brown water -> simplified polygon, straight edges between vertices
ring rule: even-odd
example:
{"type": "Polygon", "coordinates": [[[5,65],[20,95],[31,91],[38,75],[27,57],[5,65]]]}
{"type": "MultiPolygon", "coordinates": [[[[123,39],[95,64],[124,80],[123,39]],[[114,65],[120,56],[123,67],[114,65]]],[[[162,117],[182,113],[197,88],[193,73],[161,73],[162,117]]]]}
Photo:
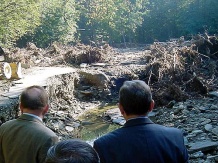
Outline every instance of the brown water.
{"type": "Polygon", "coordinates": [[[112,106],[109,106],[101,108],[92,109],[87,112],[79,118],[82,124],[80,128],[80,137],[81,139],[91,143],[92,145],[93,140],[94,140],[102,135],[103,135],[116,129],[121,127],[121,126],[110,122],[110,120],[107,120],[102,116],[105,111],[114,108],[118,106],[110,105],[112,106]]]}

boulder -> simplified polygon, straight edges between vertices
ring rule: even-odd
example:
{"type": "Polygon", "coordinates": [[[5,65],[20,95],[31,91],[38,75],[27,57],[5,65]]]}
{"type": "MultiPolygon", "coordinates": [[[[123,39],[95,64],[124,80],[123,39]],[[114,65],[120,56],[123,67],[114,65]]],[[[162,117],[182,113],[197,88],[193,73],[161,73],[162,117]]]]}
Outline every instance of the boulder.
{"type": "Polygon", "coordinates": [[[107,75],[100,71],[87,71],[89,70],[83,71],[83,70],[78,73],[82,76],[83,79],[83,82],[87,84],[93,85],[99,88],[106,88],[108,87],[109,79],[107,75]]]}

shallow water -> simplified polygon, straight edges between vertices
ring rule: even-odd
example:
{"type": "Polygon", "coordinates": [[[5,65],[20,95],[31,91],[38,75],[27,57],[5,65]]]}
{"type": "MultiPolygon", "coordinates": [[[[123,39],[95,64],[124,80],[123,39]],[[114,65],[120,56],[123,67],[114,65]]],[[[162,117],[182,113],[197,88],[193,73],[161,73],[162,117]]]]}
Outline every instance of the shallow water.
{"type": "Polygon", "coordinates": [[[79,118],[81,122],[82,125],[80,126],[79,135],[81,139],[91,144],[92,144],[95,139],[103,135],[116,129],[121,127],[121,126],[110,122],[110,120],[107,120],[102,116],[105,111],[114,108],[118,106],[108,106],[103,108],[98,108],[90,110],[79,118]]]}

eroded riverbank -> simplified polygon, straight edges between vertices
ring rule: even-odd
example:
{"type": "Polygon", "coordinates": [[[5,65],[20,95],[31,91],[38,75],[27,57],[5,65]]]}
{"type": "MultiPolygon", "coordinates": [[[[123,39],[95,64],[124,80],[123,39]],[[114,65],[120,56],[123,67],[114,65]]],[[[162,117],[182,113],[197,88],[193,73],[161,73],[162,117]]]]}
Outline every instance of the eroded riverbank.
{"type": "MultiPolygon", "coordinates": [[[[100,49],[94,48],[93,49],[80,47],[70,49],[66,52],[51,55],[50,59],[47,52],[43,61],[43,55],[34,55],[33,58],[28,50],[28,54],[32,57],[31,64],[50,66],[54,64],[66,63],[73,63],[77,65],[70,65],[76,70],[73,72],[54,76],[50,76],[46,82],[45,86],[50,96],[50,110],[44,119],[45,124],[58,134],[60,140],[78,137],[88,141],[114,129],[121,126],[113,125],[113,120],[120,123],[120,121],[108,118],[111,116],[106,115],[103,108],[110,104],[114,104],[118,102],[118,91],[120,87],[125,80],[140,79],[145,81],[151,86],[156,106],[151,116],[152,120],[156,123],[179,128],[184,131],[185,141],[191,156],[191,162],[203,162],[208,161],[213,162],[218,158],[217,141],[217,109],[217,73],[216,60],[212,60],[202,55],[196,53],[187,47],[180,47],[173,43],[160,44],[154,44],[150,50],[134,49],[126,49],[121,51],[100,49]],[[97,54],[101,60],[97,60],[94,54],[97,54]],[[83,120],[78,118],[84,114],[83,120]],[[96,109],[104,112],[96,112],[96,109]],[[210,95],[213,91],[215,95],[210,95]],[[79,53],[74,56],[77,51],[79,53]],[[91,113],[87,113],[90,109],[91,113]]],[[[1,123],[11,119],[16,118],[19,114],[18,105],[18,98],[6,97],[1,95],[3,103],[1,107],[1,123]],[[8,102],[6,103],[4,98],[8,98],[8,102]]],[[[15,82],[1,81],[1,89],[5,94],[13,85],[19,85],[20,83],[16,81],[15,82]]],[[[27,70],[29,79],[31,79],[32,72],[27,70]]],[[[50,75],[50,71],[46,73],[50,75]]]]}

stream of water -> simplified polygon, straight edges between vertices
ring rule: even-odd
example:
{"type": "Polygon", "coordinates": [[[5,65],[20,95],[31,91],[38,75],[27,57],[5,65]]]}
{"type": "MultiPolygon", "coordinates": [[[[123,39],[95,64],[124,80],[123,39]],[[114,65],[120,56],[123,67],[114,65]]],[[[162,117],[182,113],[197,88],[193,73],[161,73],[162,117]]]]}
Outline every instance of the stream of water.
{"type": "Polygon", "coordinates": [[[91,144],[92,144],[95,139],[103,135],[116,129],[121,127],[121,126],[110,122],[105,120],[104,119],[101,115],[102,115],[104,111],[114,107],[115,106],[111,106],[108,108],[109,107],[104,108],[91,110],[87,113],[81,116],[80,121],[81,119],[82,124],[80,128],[80,138],[85,141],[91,144]]]}

